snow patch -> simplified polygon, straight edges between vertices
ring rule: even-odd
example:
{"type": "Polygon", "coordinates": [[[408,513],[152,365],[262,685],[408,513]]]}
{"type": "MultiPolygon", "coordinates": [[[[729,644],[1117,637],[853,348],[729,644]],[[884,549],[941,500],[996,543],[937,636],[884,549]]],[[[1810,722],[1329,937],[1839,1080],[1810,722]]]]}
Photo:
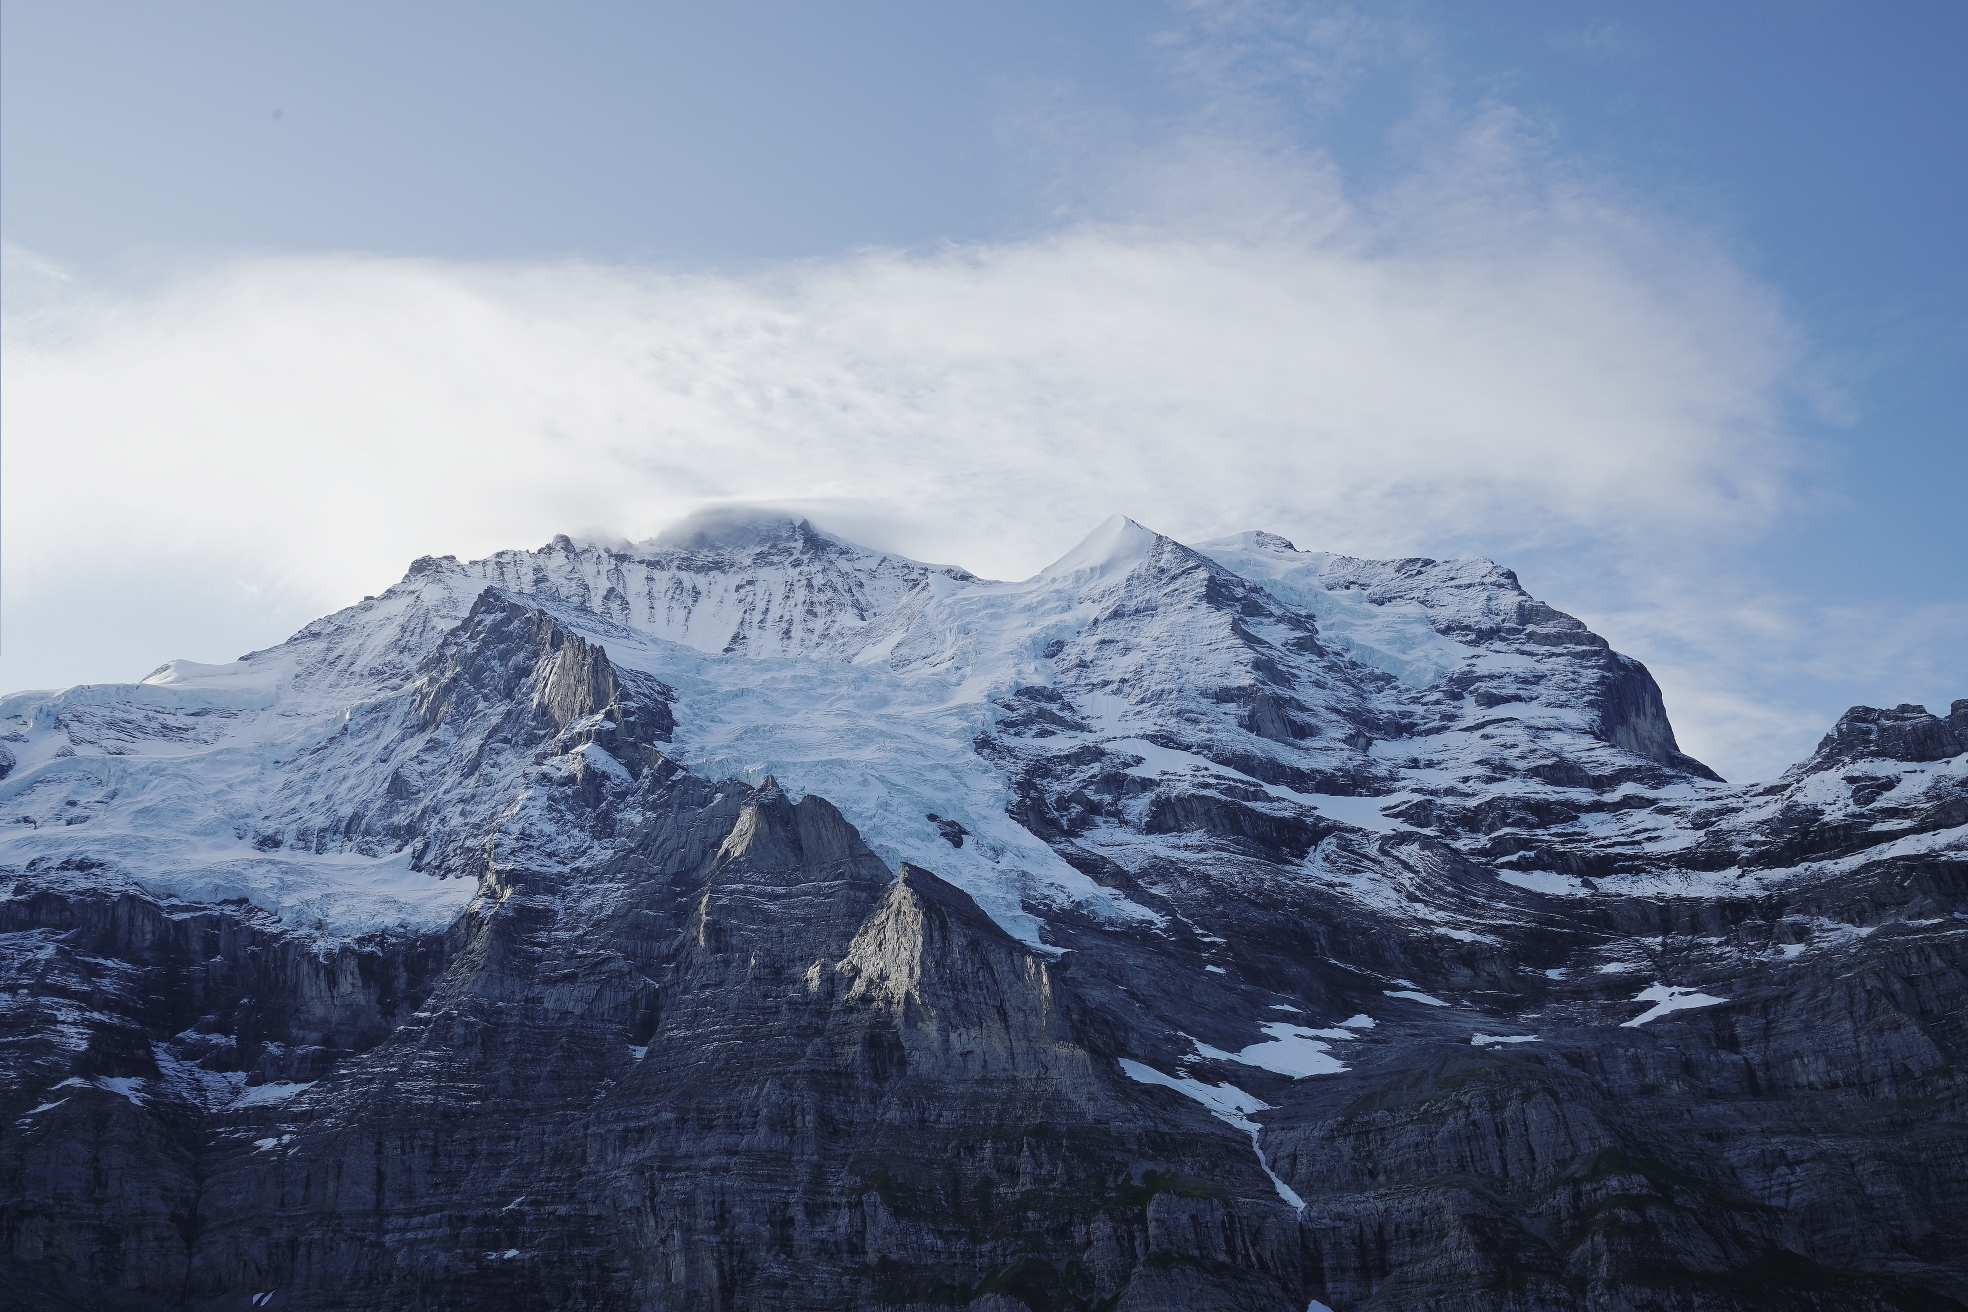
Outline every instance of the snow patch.
{"type": "Polygon", "coordinates": [[[1264,1155],[1259,1142],[1261,1127],[1249,1119],[1249,1113],[1269,1109],[1270,1105],[1228,1083],[1211,1086],[1187,1077],[1169,1076],[1146,1064],[1129,1059],[1120,1059],[1119,1063],[1124,1073],[1137,1082],[1168,1087],[1204,1105],[1219,1119],[1248,1134],[1259,1164],[1273,1184],[1281,1199],[1302,1215],[1305,1205],[1303,1199],[1273,1171],[1264,1155]]]}
{"type": "Polygon", "coordinates": [[[1322,814],[1346,824],[1378,833],[1420,832],[1405,822],[1383,814],[1382,808],[1408,799],[1410,794],[1370,797],[1299,793],[1279,785],[1265,785],[1273,794],[1312,807],[1322,814]]]}
{"type": "Polygon", "coordinates": [[[79,1077],[70,1077],[53,1086],[55,1089],[70,1088],[96,1088],[122,1097],[139,1107],[147,1106],[147,1095],[143,1094],[144,1079],[134,1077],[97,1077],[90,1079],[79,1077]]]}
{"type": "Polygon", "coordinates": [[[623,787],[631,786],[634,781],[628,770],[612,755],[595,743],[587,743],[567,755],[579,758],[590,768],[598,771],[623,787]]]}
{"type": "Polygon", "coordinates": [[[1356,1036],[1345,1029],[1314,1030],[1284,1022],[1267,1022],[1260,1029],[1270,1037],[1267,1041],[1250,1045],[1233,1054],[1192,1040],[1201,1055],[1216,1060],[1226,1060],[1254,1066],[1298,1079],[1317,1074],[1340,1073],[1350,1068],[1330,1055],[1329,1039],[1353,1040],[1356,1036]]]}
{"type": "Polygon", "coordinates": [[[1638,993],[1631,1001],[1650,1001],[1655,1005],[1644,1013],[1623,1023],[1621,1027],[1637,1027],[1673,1011],[1711,1006],[1725,1002],[1729,999],[1707,995],[1690,988],[1684,988],[1656,983],[1638,993]]]}
{"type": "Polygon", "coordinates": [[[1413,989],[1403,989],[1401,990],[1383,990],[1385,996],[1410,1000],[1437,1007],[1447,1007],[1451,1004],[1433,996],[1413,989]]]}
{"type": "Polygon", "coordinates": [[[1525,890],[1559,896],[1581,896],[1590,892],[1580,881],[1573,877],[1554,872],[1535,870],[1497,870],[1497,877],[1503,882],[1525,890]]]}
{"type": "Polygon", "coordinates": [[[271,1105],[287,1101],[314,1086],[314,1081],[297,1083],[284,1081],[277,1081],[247,1088],[229,1105],[234,1108],[271,1105]]]}

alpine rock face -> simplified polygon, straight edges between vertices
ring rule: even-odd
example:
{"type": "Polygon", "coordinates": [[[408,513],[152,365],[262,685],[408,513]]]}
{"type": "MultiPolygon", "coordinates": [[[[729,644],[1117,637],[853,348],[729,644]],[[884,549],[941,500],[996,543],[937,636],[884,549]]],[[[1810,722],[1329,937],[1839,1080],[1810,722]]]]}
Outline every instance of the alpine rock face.
{"type": "Polygon", "coordinates": [[[1267,532],[1185,546],[1117,516],[1035,578],[1010,584],[859,548],[796,519],[723,515],[633,547],[581,544],[416,562],[398,585],[227,666],[169,663],[139,683],[15,694],[0,701],[0,1101],[0,1306],[67,1309],[823,1309],[1128,1310],[1934,1309],[1968,1307],[1968,703],[1850,710],[1811,758],[1774,781],[1731,785],[1681,751],[1649,672],[1487,561],[1370,561],[1306,552],[1267,532]]]}

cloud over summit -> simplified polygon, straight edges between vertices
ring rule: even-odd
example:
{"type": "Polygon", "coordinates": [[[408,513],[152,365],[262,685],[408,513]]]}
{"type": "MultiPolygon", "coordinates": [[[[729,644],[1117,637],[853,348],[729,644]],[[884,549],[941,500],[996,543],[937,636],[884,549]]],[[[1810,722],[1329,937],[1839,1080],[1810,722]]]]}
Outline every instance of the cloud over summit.
{"type": "MultiPolygon", "coordinates": [[[[184,264],[139,284],[104,285],[11,259],[36,294],[10,301],[5,360],[7,669],[11,685],[131,676],[167,657],[233,655],[187,644],[264,645],[319,612],[384,586],[420,553],[474,555],[581,531],[643,539],[697,507],[746,501],[790,507],[841,534],[996,577],[1027,576],[1113,510],[1190,540],[1260,526],[1313,548],[1379,555],[1470,554],[1561,562],[1571,608],[1637,606],[1628,581],[1727,549],[1785,505],[1791,448],[1780,420],[1796,352],[1791,329],[1766,292],[1698,236],[1593,192],[1494,107],[1465,115],[1431,161],[1369,196],[1350,195],[1328,157],[1251,127],[1222,87],[1240,65],[1227,56],[1209,67],[1211,109],[1150,140],[1116,144],[1078,217],[1021,239],[844,254],[729,273],[562,261],[468,263],[352,255],[244,256],[184,264]]],[[[1275,49],[1242,91],[1283,75],[1275,49]]]]}

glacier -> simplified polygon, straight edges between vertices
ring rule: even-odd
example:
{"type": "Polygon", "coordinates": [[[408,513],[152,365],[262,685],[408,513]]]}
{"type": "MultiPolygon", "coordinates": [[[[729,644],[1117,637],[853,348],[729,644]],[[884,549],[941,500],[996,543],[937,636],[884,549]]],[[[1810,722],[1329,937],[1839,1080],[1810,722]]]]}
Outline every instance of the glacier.
{"type": "Polygon", "coordinates": [[[1728,782],[1682,751],[1649,672],[1489,561],[1365,560],[1307,550],[1262,530],[1187,546],[1117,514],[1032,578],[1004,582],[859,546],[794,515],[715,512],[641,543],[582,542],[414,562],[400,582],[229,665],[171,661],[137,683],[15,693],[0,700],[0,1094],[14,1128],[0,1158],[14,1296],[76,1305],[333,1307],[439,1296],[453,1307],[617,1307],[1638,1308],[1659,1288],[1688,1308],[1941,1306],[1968,1287],[1945,1242],[1960,1180],[1924,1163],[1958,1150],[1968,908],[1968,706],[1852,708],[1810,757],[1776,780],[1728,782]],[[76,1167],[71,1144],[127,1164],[115,1178],[76,1167]]]}

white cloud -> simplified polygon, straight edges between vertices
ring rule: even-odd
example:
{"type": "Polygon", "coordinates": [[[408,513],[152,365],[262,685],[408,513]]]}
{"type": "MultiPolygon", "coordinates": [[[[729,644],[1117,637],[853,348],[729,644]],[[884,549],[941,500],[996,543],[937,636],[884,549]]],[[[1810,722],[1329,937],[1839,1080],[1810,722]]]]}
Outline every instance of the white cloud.
{"type": "MultiPolygon", "coordinates": [[[[221,579],[288,600],[287,620],[384,585],[420,552],[482,552],[587,527],[643,536],[704,500],[852,501],[884,508],[894,544],[1006,576],[1028,573],[1113,508],[1180,535],[1268,525],[1321,545],[1369,553],[1580,541],[1634,550],[1656,535],[1707,534],[1774,498],[1772,393],[1784,361],[1779,325],[1750,287],[1691,268],[1676,282],[1551,215],[1532,241],[1456,249],[1375,246],[1372,230],[1273,241],[1088,226],[1027,242],[913,254],[873,252],[731,278],[583,265],[477,266],[346,257],[241,260],[184,272],[139,294],[81,290],[10,329],[6,359],[5,569],[15,642],[26,615],[59,615],[75,577],[175,559],[184,575],[144,581],[194,598],[221,579]]],[[[63,619],[78,648],[107,641],[116,617],[63,619]]]]}
{"type": "Polygon", "coordinates": [[[1085,228],[1031,242],[913,255],[878,252],[734,279],[586,266],[476,267],[339,257],[240,261],[185,275],[140,298],[84,298],[9,336],[9,559],[36,576],[79,554],[120,555],[133,539],[241,557],[265,581],[330,591],[392,567],[409,549],[450,544],[478,550],[585,522],[644,532],[706,498],[850,497],[903,506],[943,547],[1000,573],[1028,569],[1112,504],[1180,532],[1267,521],[1361,550],[1480,537],[1515,543],[1577,536],[1629,538],[1762,512],[1775,496],[1771,394],[1783,362],[1772,315],[1751,292],[1691,275],[1677,287],[1570,233],[1517,250],[1379,252],[1362,240],[1250,242],[1085,228]]]}
{"type": "MultiPolygon", "coordinates": [[[[580,263],[472,264],[359,256],[245,257],[185,266],[141,284],[95,285],[12,251],[4,366],[5,684],[134,677],[169,656],[227,657],[392,581],[414,555],[536,545],[561,530],[644,537],[698,505],[734,500],[795,504],[848,536],[1003,577],[1029,574],[1114,509],[1182,538],[1267,526],[1309,546],[1367,554],[1480,554],[1563,563],[1563,607],[1620,618],[1630,635],[1670,635],[1675,609],[1649,580],[1689,578],[1745,541],[1785,504],[1790,449],[1779,418],[1796,348],[1773,299],[1696,235],[1614,202],[1552,161],[1504,108],[1466,115],[1403,184],[1363,202],[1347,196],[1329,161],[1255,130],[1226,137],[1201,119],[1149,146],[1114,150],[1099,186],[1109,203],[1030,239],[911,252],[871,250],[730,275],[580,263]]],[[[1704,682],[1728,657],[1704,649],[1674,668],[1669,690],[1704,688],[1724,769],[1768,766],[1772,697],[1704,682]]],[[[1339,22],[1318,77],[1346,78],[1367,38],[1339,22]]],[[[1290,61],[1266,47],[1261,82],[1290,61]]]]}

